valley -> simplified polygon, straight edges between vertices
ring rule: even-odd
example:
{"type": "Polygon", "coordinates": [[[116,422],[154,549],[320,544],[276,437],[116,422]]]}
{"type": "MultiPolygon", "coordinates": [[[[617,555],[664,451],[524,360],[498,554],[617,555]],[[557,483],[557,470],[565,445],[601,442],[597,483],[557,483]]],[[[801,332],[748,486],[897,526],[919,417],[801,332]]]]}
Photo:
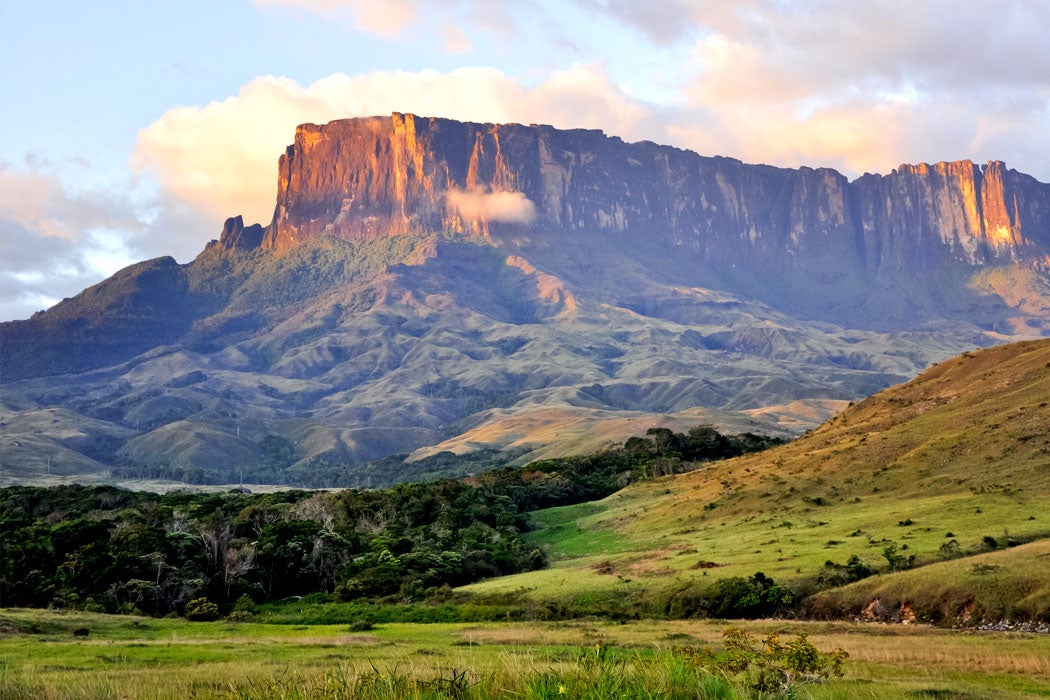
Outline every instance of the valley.
{"type": "Polygon", "coordinates": [[[600,695],[610,689],[685,688],[683,697],[742,697],[757,691],[764,657],[720,619],[755,634],[810,635],[816,644],[810,697],[1025,697],[1048,693],[1044,630],[1050,617],[1050,396],[1048,186],[995,161],[908,165],[851,181],[833,171],[751,165],[589,131],[459,122],[398,115],[301,126],[279,163],[276,211],[267,227],[232,218],[190,264],[163,257],[137,264],[38,315],[0,326],[0,523],[6,536],[0,581],[0,691],[7,697],[65,697],[76,679],[97,695],[264,697],[293,691],[307,697],[465,697],[600,695]],[[275,649],[285,655],[281,668],[262,668],[275,649]]]}
{"type": "Polygon", "coordinates": [[[162,257],[139,263],[29,319],[4,323],[0,331],[0,483],[150,483],[161,489],[179,485],[387,486],[397,480],[375,465],[412,462],[438,453],[500,452],[497,462],[521,466],[534,459],[580,454],[614,445],[656,424],[680,428],[707,422],[722,429],[792,436],[821,424],[844,407],[964,351],[1043,335],[1048,327],[1049,186],[997,162],[903,165],[890,173],[849,180],[832,170],[772,168],[643,142],[627,143],[598,131],[464,122],[399,114],[300,126],[279,163],[274,218],[265,226],[230,216],[218,236],[189,264],[162,257]]]}

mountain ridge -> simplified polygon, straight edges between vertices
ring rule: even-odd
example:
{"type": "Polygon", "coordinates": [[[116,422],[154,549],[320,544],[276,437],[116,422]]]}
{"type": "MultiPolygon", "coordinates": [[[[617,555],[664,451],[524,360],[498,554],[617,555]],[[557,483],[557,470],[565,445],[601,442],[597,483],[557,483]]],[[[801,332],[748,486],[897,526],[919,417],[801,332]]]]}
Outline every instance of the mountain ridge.
{"type": "Polygon", "coordinates": [[[443,231],[481,238],[520,252],[555,274],[571,280],[574,269],[562,263],[566,249],[575,249],[576,269],[600,245],[643,260],[654,246],[681,264],[668,269],[667,280],[736,291],[808,319],[865,325],[879,330],[890,301],[910,305],[905,317],[892,322],[980,316],[981,326],[1010,334],[1048,330],[1038,315],[1007,316],[1003,305],[974,292],[957,278],[978,267],[1019,266],[1050,270],[1050,186],[993,160],[981,166],[965,161],[904,165],[885,175],[865,174],[851,181],[835,170],[754,165],[646,142],[630,144],[596,130],[560,130],[544,125],[478,124],[395,113],[389,117],[359,118],[297,127],[295,141],[280,159],[277,203],[271,224],[251,236],[262,248],[282,251],[316,235],[353,239],[443,231]],[[928,285],[901,284],[919,272],[935,276],[928,285]],[[940,287],[952,290],[948,298],[937,298],[940,287]]]}
{"type": "Polygon", "coordinates": [[[264,462],[268,435],[290,441],[295,458],[278,477],[311,484],[312,473],[347,473],[366,460],[439,447],[525,450],[524,455],[568,454],[586,443],[586,430],[620,439],[631,415],[665,416],[702,408],[728,428],[780,429],[762,416],[783,417],[797,429],[817,424],[838,406],[909,378],[930,364],[972,348],[1050,331],[1050,187],[996,162],[903,166],[888,176],[863,175],[851,183],[835,171],[754,166],[645,142],[632,145],[598,131],[465,123],[397,115],[301,126],[280,161],[274,219],[265,227],[232,216],[196,259],[182,266],[167,257],[140,263],[31,319],[0,325],[4,411],[41,418],[3,435],[5,474],[41,474],[60,458],[146,475],[221,481],[264,462]],[[88,458],[42,418],[50,408],[63,408],[96,446],[88,458]],[[577,425],[563,436],[542,427],[553,412],[577,425]]]}
{"type": "MultiPolygon", "coordinates": [[[[1031,251],[1032,243],[1046,245],[1047,210],[1021,194],[1029,187],[1049,187],[994,160],[980,166],[968,161],[904,164],[885,175],[867,173],[851,181],[831,168],[786,168],[746,164],[733,158],[701,156],[690,151],[646,142],[628,143],[597,130],[558,130],[545,125],[481,124],[395,113],[389,118],[372,117],[298,126],[295,141],[280,159],[277,207],[259,245],[282,250],[298,238],[321,234],[354,239],[402,233],[414,227],[486,234],[491,223],[626,231],[639,224],[629,215],[632,211],[644,226],[678,235],[691,206],[709,212],[706,229],[713,230],[728,217],[752,244],[766,238],[798,244],[807,236],[831,233],[857,218],[864,233],[880,229],[881,237],[908,230],[901,217],[923,218],[950,249],[959,248],[968,263],[1029,257],[1046,263],[1046,251],[1031,251]],[[631,180],[631,172],[615,172],[635,186],[621,194],[620,205],[604,211],[605,201],[587,202],[594,207],[581,211],[565,204],[577,171],[583,172],[601,154],[605,160],[625,160],[641,170],[648,158],[683,179],[646,190],[631,180]],[[457,199],[442,203],[442,195],[468,189],[479,194],[525,194],[535,205],[535,213],[516,220],[508,199],[502,213],[463,206],[457,199]],[[795,210],[759,215],[747,201],[765,189],[777,195],[773,206],[816,200],[809,212],[795,210]],[[706,188],[696,203],[677,198],[686,184],[715,180],[722,202],[706,201],[713,194],[706,188]],[[889,193],[910,191],[921,196],[894,211],[877,207],[889,193]],[[924,208],[936,207],[940,226],[924,208]],[[366,216],[349,216],[355,207],[366,211],[366,216]],[[1030,228],[1037,237],[1030,240],[1022,232],[1030,228]],[[636,205],[640,195],[647,206],[636,205]]],[[[890,265],[908,262],[891,256],[890,265]]]]}
{"type": "Polygon", "coordinates": [[[603,500],[534,514],[541,525],[532,538],[553,558],[552,568],[474,584],[468,590],[485,593],[523,591],[535,601],[596,600],[645,602],[657,591],[684,599],[715,577],[749,576],[760,571],[809,598],[802,608],[816,616],[891,621],[902,608],[914,609],[920,621],[965,624],[1009,618],[1044,619],[1048,611],[1050,559],[1045,553],[1050,532],[1043,504],[1050,490],[1050,338],[996,346],[946,359],[905,383],[885,389],[853,405],[797,440],[761,453],[703,465],[690,472],[634,483],[603,500]],[[845,588],[834,577],[853,556],[877,575],[845,588]]]}

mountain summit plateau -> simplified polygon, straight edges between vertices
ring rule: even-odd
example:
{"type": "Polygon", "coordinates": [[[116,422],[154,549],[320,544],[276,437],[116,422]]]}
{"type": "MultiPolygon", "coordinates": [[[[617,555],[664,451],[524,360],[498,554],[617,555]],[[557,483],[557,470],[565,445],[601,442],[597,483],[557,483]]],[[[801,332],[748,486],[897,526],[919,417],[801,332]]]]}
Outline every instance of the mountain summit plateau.
{"type": "Polygon", "coordinates": [[[631,144],[594,130],[561,130],[542,125],[482,124],[395,114],[300,126],[279,163],[275,213],[266,227],[232,216],[196,260],[181,266],[169,257],[140,263],[30,319],[2,324],[0,345],[2,478],[10,480],[156,478],[222,483],[244,477],[282,483],[382,483],[390,478],[364,462],[397,454],[500,450],[503,459],[518,460],[593,449],[660,423],[677,428],[708,421],[728,430],[794,431],[813,426],[842,406],[969,348],[1050,333],[1050,186],[993,161],[903,165],[887,175],[866,174],[852,181],[832,169],[776,169],[645,142],[631,144]]]}

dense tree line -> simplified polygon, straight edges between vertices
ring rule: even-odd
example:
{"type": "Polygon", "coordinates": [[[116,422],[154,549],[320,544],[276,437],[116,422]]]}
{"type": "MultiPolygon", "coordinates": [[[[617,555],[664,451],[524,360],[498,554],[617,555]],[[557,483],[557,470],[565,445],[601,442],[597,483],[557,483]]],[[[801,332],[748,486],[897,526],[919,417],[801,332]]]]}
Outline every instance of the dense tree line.
{"type": "Polygon", "coordinates": [[[705,425],[684,434],[654,428],[643,438],[632,438],[622,447],[586,456],[536,462],[524,468],[501,468],[466,479],[399,485],[389,489],[328,492],[286,491],[272,494],[175,492],[164,494],[133,492],[109,486],[9,487],[0,490],[0,606],[83,607],[109,611],[140,611],[155,615],[185,611],[188,602],[205,598],[227,609],[244,596],[259,602],[318,592],[332,593],[342,599],[419,600],[444,587],[544,567],[544,554],[525,544],[529,511],[593,500],[610,494],[635,479],[682,471],[701,460],[718,459],[776,444],[779,440],[751,435],[723,436],[705,425]]]}
{"type": "Polygon", "coordinates": [[[188,601],[204,597],[225,606],[245,595],[258,602],[321,591],[345,597],[420,597],[431,587],[463,584],[479,579],[544,566],[543,555],[526,549],[521,536],[528,522],[509,499],[465,483],[450,480],[423,485],[402,485],[386,491],[286,492],[275,494],[157,494],[130,492],[111,487],[10,487],[0,490],[0,526],[3,536],[0,561],[0,604],[7,606],[49,606],[90,607],[111,611],[140,611],[157,615],[183,610],[188,601]]]}

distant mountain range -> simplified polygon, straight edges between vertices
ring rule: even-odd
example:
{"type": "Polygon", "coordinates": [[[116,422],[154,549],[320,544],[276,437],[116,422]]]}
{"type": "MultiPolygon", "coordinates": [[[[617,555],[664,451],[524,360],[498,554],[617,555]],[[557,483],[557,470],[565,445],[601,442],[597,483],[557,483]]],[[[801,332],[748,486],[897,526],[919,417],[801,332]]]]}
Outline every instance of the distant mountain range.
{"type": "Polygon", "coordinates": [[[733,432],[799,432],[855,401],[968,348],[1050,333],[1050,186],[995,162],[902,166],[888,175],[865,175],[851,182],[834,170],[751,165],[646,142],[630,144],[597,131],[470,123],[398,115],[301,126],[280,162],[276,213],[267,227],[233,218],[194,261],[183,266],[166,257],[140,263],[30,319],[0,325],[0,480],[171,479],[204,482],[317,483],[338,472],[350,484],[364,462],[397,454],[494,449],[515,460],[593,450],[660,423],[678,429],[706,421],[733,432]]]}

